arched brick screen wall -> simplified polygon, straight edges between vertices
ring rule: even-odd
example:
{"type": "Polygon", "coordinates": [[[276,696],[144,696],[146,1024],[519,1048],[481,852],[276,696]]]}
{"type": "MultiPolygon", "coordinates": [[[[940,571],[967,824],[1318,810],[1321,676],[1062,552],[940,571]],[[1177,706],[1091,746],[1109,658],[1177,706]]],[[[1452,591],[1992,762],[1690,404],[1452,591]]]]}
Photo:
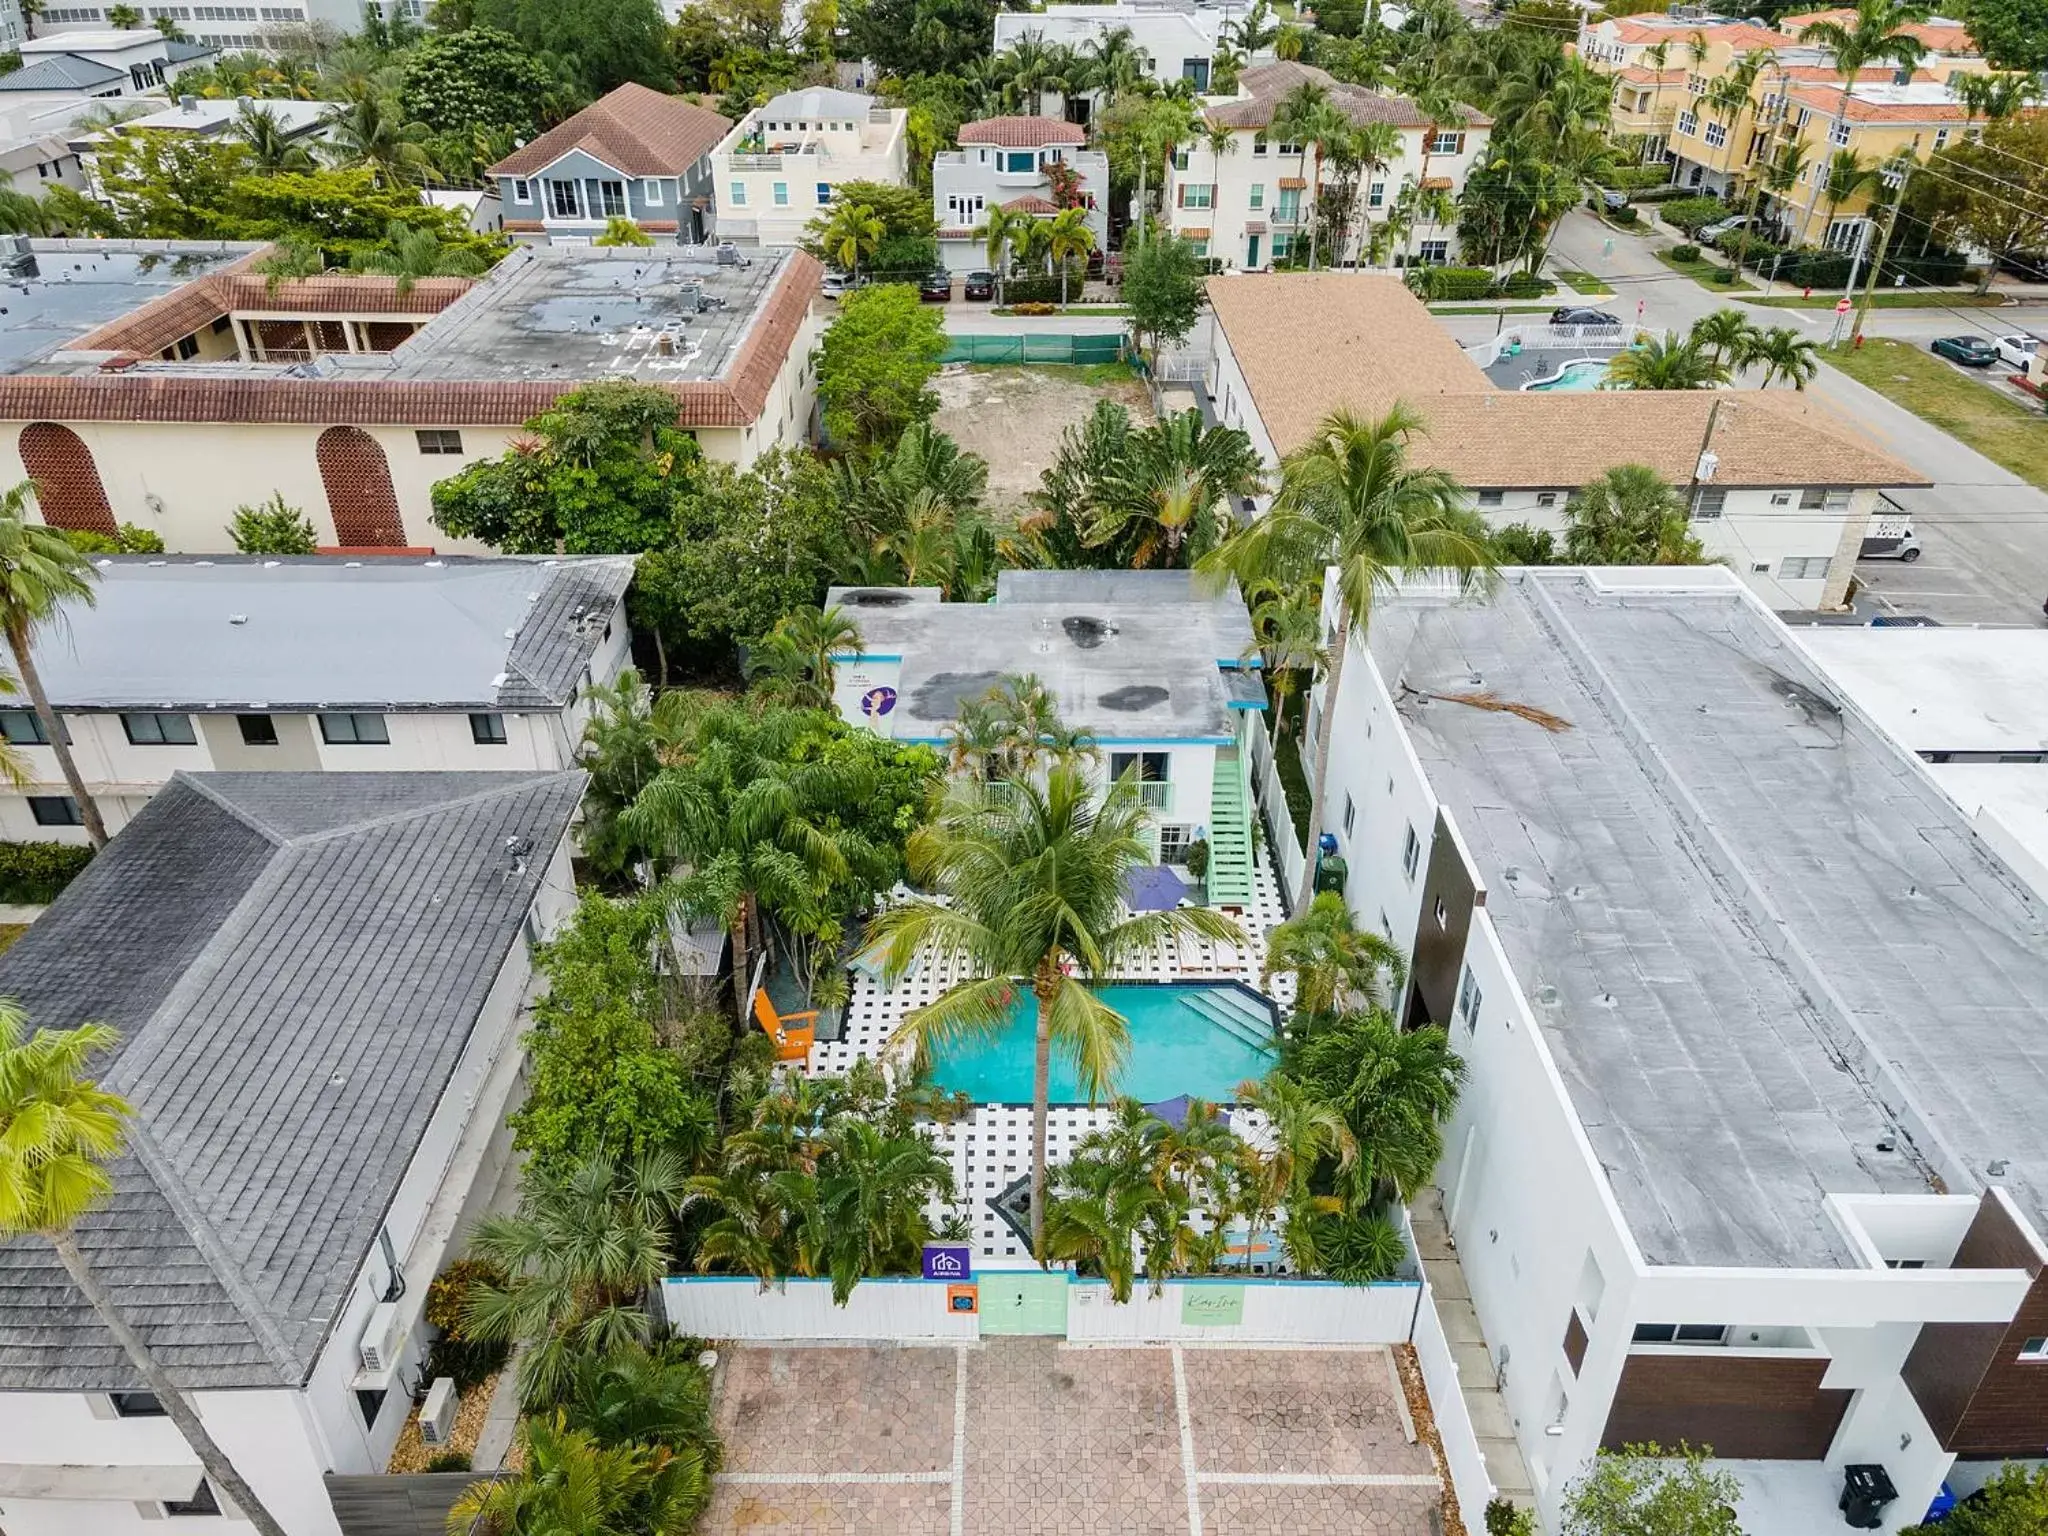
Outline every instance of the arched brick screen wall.
{"type": "Polygon", "coordinates": [[[72,429],[52,423],[31,423],[22,429],[18,447],[25,469],[37,485],[37,499],[45,522],[52,527],[96,532],[112,537],[116,532],[115,520],[89,448],[72,429]]]}
{"type": "Polygon", "coordinates": [[[324,431],[317,443],[316,455],[339,545],[347,548],[406,547],[402,520],[385,455],[375,440],[357,427],[334,427],[324,431]]]}

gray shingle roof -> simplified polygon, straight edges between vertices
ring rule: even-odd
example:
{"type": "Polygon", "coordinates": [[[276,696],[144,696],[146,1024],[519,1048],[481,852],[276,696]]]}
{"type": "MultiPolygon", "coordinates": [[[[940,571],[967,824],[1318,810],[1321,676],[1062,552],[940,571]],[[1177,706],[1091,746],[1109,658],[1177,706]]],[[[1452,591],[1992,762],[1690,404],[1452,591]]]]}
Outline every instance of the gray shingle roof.
{"type": "Polygon", "coordinates": [[[128,78],[124,72],[107,65],[73,54],[59,54],[42,58],[0,78],[0,92],[53,92],[89,89],[128,78]]]}
{"type": "MultiPolygon", "coordinates": [[[[0,955],[0,995],[19,999],[34,1025],[63,1028],[100,1019],[124,1036],[103,1080],[135,1106],[130,1152],[116,1164],[117,1197],[81,1224],[80,1239],[132,1321],[186,1383],[196,1387],[300,1386],[307,1377],[469,1037],[582,792],[581,773],[326,774],[178,774],[5,957],[0,955]],[[503,849],[510,836],[530,838],[537,852],[516,875],[503,849]]],[[[41,1242],[0,1244],[0,1389],[118,1389],[139,1383],[41,1242]]]]}
{"type": "Polygon", "coordinates": [[[100,558],[96,606],[67,610],[66,623],[38,636],[35,654],[51,699],[60,710],[553,710],[568,704],[632,575],[633,557],[380,559],[128,556],[100,558]]]}

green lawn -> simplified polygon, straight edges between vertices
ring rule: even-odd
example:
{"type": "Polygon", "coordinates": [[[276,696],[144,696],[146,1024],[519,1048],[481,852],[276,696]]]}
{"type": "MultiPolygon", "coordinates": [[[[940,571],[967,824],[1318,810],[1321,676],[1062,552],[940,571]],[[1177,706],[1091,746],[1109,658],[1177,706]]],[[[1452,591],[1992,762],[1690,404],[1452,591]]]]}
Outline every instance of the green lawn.
{"type": "Polygon", "coordinates": [[[20,937],[28,931],[28,924],[0,924],[0,953],[11,947],[20,937]]]}
{"type": "MultiPolygon", "coordinates": [[[[1998,307],[2004,300],[1997,294],[1909,291],[1905,292],[1879,292],[1872,300],[1874,308],[1899,309],[1962,307],[1998,307]]],[[[1816,291],[1810,299],[1799,293],[1780,294],[1744,301],[1771,307],[1832,309],[1841,296],[1839,291],[1816,291]]]]}
{"type": "Polygon", "coordinates": [[[1717,293],[1742,292],[1756,292],[1755,285],[1745,279],[1731,284],[1714,281],[1715,275],[1727,269],[1703,258],[1692,262],[1682,262],[1674,258],[1669,248],[1657,250],[1653,253],[1660,262],[1672,270],[1717,293]]]}
{"type": "Polygon", "coordinates": [[[1581,297],[1612,297],[1612,290],[1607,282],[1595,274],[1576,269],[1559,269],[1557,275],[1581,297]]]}
{"type": "Polygon", "coordinates": [[[2048,422],[2038,410],[2030,409],[1971,379],[1918,345],[1869,337],[1860,351],[1832,350],[1822,354],[1830,364],[2039,487],[2048,490],[2048,422]]]}
{"type": "Polygon", "coordinates": [[[1555,302],[1499,305],[1473,305],[1435,304],[1427,306],[1431,313],[1439,315],[1530,314],[1538,313],[1547,314],[1559,306],[1555,302]]]}

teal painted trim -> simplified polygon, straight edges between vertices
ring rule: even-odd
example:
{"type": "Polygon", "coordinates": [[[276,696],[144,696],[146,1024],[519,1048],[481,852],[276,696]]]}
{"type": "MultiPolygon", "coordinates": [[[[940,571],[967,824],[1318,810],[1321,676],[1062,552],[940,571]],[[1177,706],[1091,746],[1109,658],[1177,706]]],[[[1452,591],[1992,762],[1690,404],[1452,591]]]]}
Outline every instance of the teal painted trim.
{"type": "Polygon", "coordinates": [[[900,653],[832,653],[828,659],[835,663],[880,662],[901,662],[904,658],[900,653]]]}
{"type": "Polygon", "coordinates": [[[1130,738],[1099,736],[1094,739],[1098,746],[1142,746],[1146,745],[1163,746],[1229,746],[1235,743],[1235,736],[1171,737],[1144,737],[1130,738]]]}
{"type": "Polygon", "coordinates": [[[1265,705],[1252,701],[1231,700],[1227,702],[1227,708],[1234,710],[1253,711],[1263,712],[1265,705]]]}
{"type": "Polygon", "coordinates": [[[1240,657],[1218,658],[1216,665],[1223,670],[1263,670],[1263,658],[1255,654],[1250,660],[1240,657]]]}

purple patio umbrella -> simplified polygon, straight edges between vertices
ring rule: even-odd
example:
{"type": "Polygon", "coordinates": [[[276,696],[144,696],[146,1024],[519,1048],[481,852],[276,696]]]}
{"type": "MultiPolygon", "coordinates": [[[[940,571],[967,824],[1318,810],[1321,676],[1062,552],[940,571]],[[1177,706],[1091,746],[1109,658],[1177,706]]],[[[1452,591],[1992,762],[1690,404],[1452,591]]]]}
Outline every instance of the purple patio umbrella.
{"type": "Polygon", "coordinates": [[[1185,898],[1188,888],[1172,868],[1165,866],[1138,866],[1127,872],[1124,881],[1124,896],[1126,904],[1133,912],[1146,912],[1172,910],[1185,898]]]}

